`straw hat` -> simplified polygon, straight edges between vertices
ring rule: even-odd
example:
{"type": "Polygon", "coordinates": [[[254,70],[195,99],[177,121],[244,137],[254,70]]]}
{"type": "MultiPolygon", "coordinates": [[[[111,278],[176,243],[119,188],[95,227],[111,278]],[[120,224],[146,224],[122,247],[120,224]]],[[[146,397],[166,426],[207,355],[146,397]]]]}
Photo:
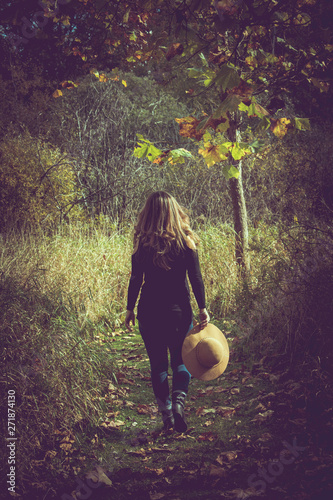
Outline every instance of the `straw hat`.
{"type": "Polygon", "coordinates": [[[184,364],[193,377],[207,381],[212,380],[220,376],[225,370],[227,366],[229,358],[229,349],[227,341],[223,333],[214,325],[209,323],[204,329],[200,330],[200,325],[197,325],[189,331],[184,341],[182,348],[182,356],[184,364]]]}

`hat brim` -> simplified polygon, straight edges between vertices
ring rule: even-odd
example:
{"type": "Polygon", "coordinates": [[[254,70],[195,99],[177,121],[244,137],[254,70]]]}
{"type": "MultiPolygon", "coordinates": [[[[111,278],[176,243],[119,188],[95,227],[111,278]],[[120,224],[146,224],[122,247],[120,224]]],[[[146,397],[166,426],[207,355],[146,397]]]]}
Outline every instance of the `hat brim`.
{"type": "Polygon", "coordinates": [[[200,325],[197,325],[189,331],[184,341],[182,348],[182,359],[187,369],[194,378],[206,381],[212,380],[220,376],[225,370],[228,364],[229,358],[229,348],[228,343],[223,333],[213,324],[209,323],[205,328],[200,329],[200,325]],[[217,340],[222,344],[223,352],[222,358],[220,362],[212,367],[208,368],[201,365],[197,358],[196,347],[199,341],[205,338],[213,338],[217,340]]]}

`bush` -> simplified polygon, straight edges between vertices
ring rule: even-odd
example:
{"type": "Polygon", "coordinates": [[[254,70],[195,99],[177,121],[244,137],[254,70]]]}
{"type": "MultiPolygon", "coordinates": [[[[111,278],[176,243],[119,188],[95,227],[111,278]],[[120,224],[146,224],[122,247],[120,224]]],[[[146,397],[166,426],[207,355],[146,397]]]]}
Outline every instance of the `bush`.
{"type": "MultiPolygon", "coordinates": [[[[22,227],[26,226],[37,227],[41,225],[45,228],[58,224],[66,213],[66,207],[75,197],[75,177],[71,163],[65,154],[61,154],[59,150],[51,145],[40,140],[35,140],[27,132],[16,137],[6,136],[0,145],[0,160],[1,164],[0,179],[0,217],[2,224],[2,230],[11,227],[22,227]]],[[[81,214],[78,206],[71,214],[78,218],[81,214]]]]}
{"type": "Polygon", "coordinates": [[[274,358],[276,362],[280,362],[289,369],[302,372],[309,364],[320,371],[332,372],[332,353],[331,320],[333,313],[332,295],[333,253],[332,234],[326,231],[315,230],[297,225],[291,229],[283,229],[264,251],[264,244],[268,242],[268,237],[257,238],[255,248],[261,261],[255,279],[251,279],[251,286],[242,297],[243,310],[237,319],[240,335],[244,342],[242,348],[247,357],[257,358],[267,356],[274,358]]]}

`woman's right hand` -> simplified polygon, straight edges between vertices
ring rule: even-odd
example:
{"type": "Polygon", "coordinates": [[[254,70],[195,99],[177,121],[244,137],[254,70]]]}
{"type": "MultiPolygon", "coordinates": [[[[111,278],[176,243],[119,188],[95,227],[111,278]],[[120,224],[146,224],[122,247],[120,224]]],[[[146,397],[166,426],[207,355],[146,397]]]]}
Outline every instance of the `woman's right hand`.
{"type": "Polygon", "coordinates": [[[135,315],[133,311],[129,310],[127,310],[125,320],[125,324],[127,328],[129,331],[133,331],[132,327],[131,326],[130,324],[131,322],[134,327],[135,323],[135,315]]]}
{"type": "Polygon", "coordinates": [[[201,329],[205,328],[208,324],[210,320],[210,317],[206,308],[199,310],[200,328],[201,329]]]}

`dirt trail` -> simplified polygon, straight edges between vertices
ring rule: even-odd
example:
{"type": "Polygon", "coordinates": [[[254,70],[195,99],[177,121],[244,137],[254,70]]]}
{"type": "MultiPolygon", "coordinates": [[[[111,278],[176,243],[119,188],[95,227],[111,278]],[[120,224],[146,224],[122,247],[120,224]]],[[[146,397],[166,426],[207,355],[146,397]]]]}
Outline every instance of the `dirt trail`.
{"type": "Polygon", "coordinates": [[[192,379],[186,405],[186,416],[189,428],[183,435],[173,431],[163,432],[151,387],[148,358],[138,333],[128,334],[122,333],[114,335],[107,348],[110,352],[110,359],[114,359],[118,383],[109,382],[104,398],[108,411],[98,427],[90,428],[79,422],[75,428],[59,431],[52,459],[49,451],[44,449],[39,466],[46,469],[39,475],[45,478],[45,484],[31,485],[32,491],[19,498],[26,500],[34,499],[83,500],[178,500],[213,499],[331,500],[333,489],[333,421],[332,402],[328,395],[328,381],[314,373],[305,381],[295,380],[286,372],[271,371],[265,364],[265,360],[250,367],[239,357],[230,340],[231,356],[227,370],[221,377],[208,383],[192,379]]]}
{"type": "Polygon", "coordinates": [[[125,336],[114,339],[114,351],[117,355],[119,386],[110,385],[107,400],[112,408],[107,419],[101,427],[107,431],[99,437],[104,449],[99,455],[101,465],[90,472],[97,477],[104,473],[113,482],[108,487],[102,479],[99,488],[90,489],[90,499],[141,499],[154,500],[171,499],[232,499],[259,498],[263,499],[324,500],[332,498],[333,484],[332,427],[332,410],[328,398],[320,391],[315,395],[313,384],[293,380],[286,373],[272,373],[259,363],[250,370],[232,354],[226,373],[210,384],[192,379],[186,409],[189,430],[184,434],[162,431],[150,384],[148,361],[138,335],[125,336]]]}

